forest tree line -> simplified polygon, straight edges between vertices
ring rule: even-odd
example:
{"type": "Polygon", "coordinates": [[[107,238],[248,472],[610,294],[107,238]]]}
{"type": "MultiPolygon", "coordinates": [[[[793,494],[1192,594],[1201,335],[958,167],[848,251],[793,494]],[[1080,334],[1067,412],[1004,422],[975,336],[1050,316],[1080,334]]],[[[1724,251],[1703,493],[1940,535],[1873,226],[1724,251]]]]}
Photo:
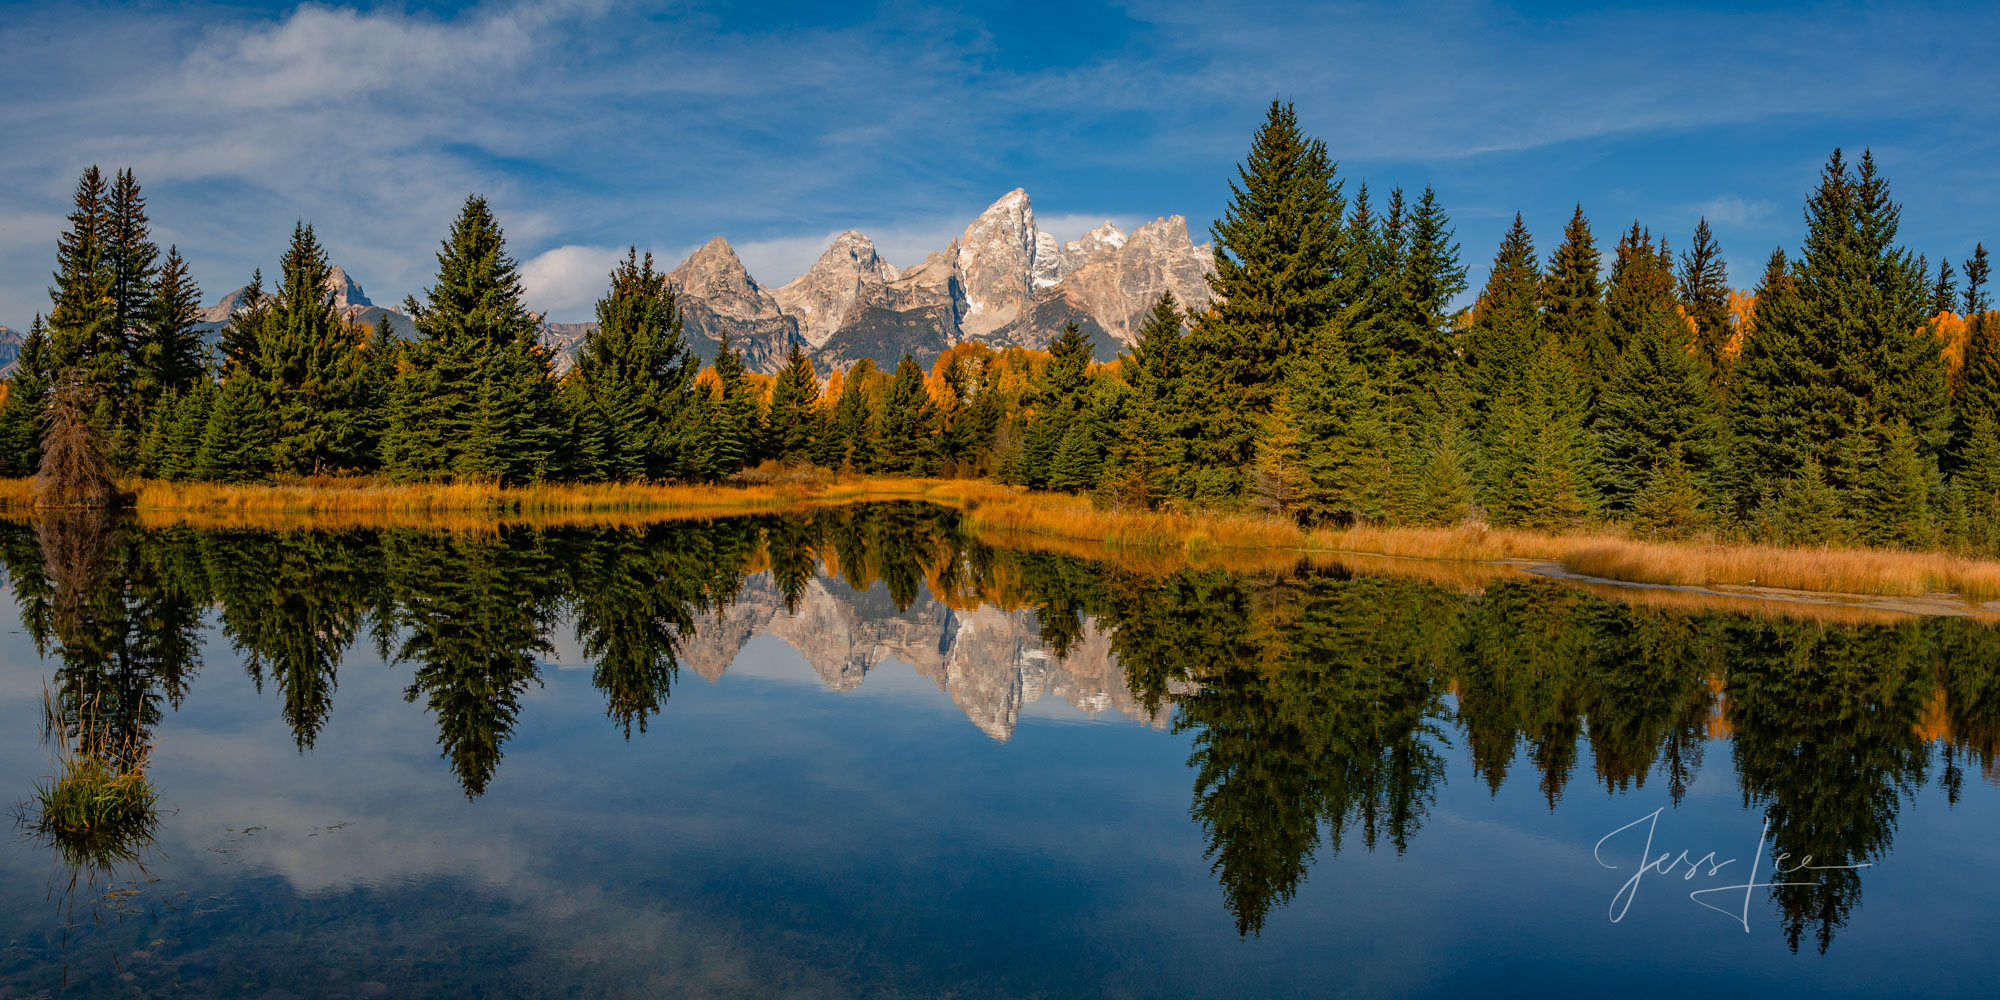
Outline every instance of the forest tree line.
{"type": "Polygon", "coordinates": [[[727,341],[711,366],[691,353],[668,278],[634,250],[614,271],[574,365],[558,376],[488,203],[471,196],[438,253],[434,285],[405,303],[412,329],[348,323],[334,306],[328,257],[309,224],[298,224],[268,292],[259,272],[211,351],[198,334],[198,293],[178,252],[151,243],[144,199],[131,173],[85,172],[58,252],[51,312],[32,325],[0,411],[0,468],[32,474],[57,385],[75,385],[106,457],[124,475],[240,482],[331,473],[382,474],[399,481],[726,481],[763,462],[874,474],[972,476],[1083,494],[1118,508],[1270,509],[1309,523],[1455,524],[1469,519],[1549,531],[1620,522],[1643,536],[1751,538],[1801,544],[1868,544],[2000,554],[2000,318],[1989,308],[1987,251],[1934,267],[1896,242],[1900,211],[1871,157],[1831,156],[1805,206],[1807,234],[1796,254],[1775,249],[1753,291],[1735,292],[1705,219],[1681,253],[1636,221],[1618,234],[1608,262],[1580,205],[1545,260],[1517,214],[1471,307],[1457,307],[1469,274],[1436,193],[1348,191],[1323,142],[1304,133],[1291,106],[1274,101],[1214,226],[1214,305],[1196,314],[1160,300],[1123,356],[1101,365],[1073,326],[1043,351],[959,343],[926,370],[908,355],[890,372],[869,361],[823,375],[797,347],[775,377],[749,372],[727,341]]]}

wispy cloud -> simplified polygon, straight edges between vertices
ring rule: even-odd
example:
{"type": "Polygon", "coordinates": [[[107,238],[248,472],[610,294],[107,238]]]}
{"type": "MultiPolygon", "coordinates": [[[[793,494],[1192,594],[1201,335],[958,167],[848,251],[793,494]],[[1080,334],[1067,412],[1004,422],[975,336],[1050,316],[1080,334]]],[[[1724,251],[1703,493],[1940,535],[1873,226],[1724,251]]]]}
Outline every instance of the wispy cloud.
{"type": "MultiPolygon", "coordinates": [[[[1982,7],[1819,6],[1735,12],[1691,8],[1589,11],[1546,16],[1472,0],[1419,5],[1223,5],[1157,1],[1108,8],[1069,49],[1041,51],[1051,34],[936,9],[825,10],[822,23],[742,8],[494,1],[449,13],[309,4],[271,15],[218,7],[10,8],[0,22],[0,114],[10,153],[0,164],[0,322],[17,325],[43,303],[56,220],[83,165],[133,166],[147,186],[162,238],[179,242],[211,296],[275,261],[293,219],[311,220],[337,257],[385,301],[425,285],[435,246],[467,191],[488,195],[557,314],[583,307],[582,251],[627,245],[685,248],[725,233],[760,280],[780,284],[811,263],[831,233],[858,227],[901,267],[944,245],[986,201],[1021,184],[1056,216],[1096,208],[1125,221],[1186,213],[1198,233],[1226,196],[1224,183],[1265,100],[1287,95],[1350,169],[1456,180],[1471,192],[1446,203],[1466,219],[1505,218],[1539,179],[1571,168],[1580,145],[1645,137],[1663,143],[1778,122],[1848,123],[1861,144],[1891,123],[1934,122],[1940,136],[1989,135],[1996,113],[1961,96],[1991,90],[1999,71],[1978,60],[1938,58],[1937,40],[1993,34],[2000,14],[1982,7]]],[[[1760,209],[1810,181],[1787,173],[1777,180],[1710,179],[1742,201],[1733,224],[1768,246],[1786,214],[1760,209]]],[[[1730,170],[1730,159],[1685,165],[1659,153],[1603,164],[1601,171],[1730,170]]],[[[1967,141],[1953,183],[1970,193],[1995,178],[1967,141]]],[[[1609,207],[1665,215],[1702,197],[1661,188],[1656,201],[1609,207]]],[[[1484,229],[1469,225],[1468,257],[1484,259],[1484,229]]],[[[1765,156],[1816,157],[1826,150],[1774,146],[1765,156]]],[[[1562,198],[1596,203],[1590,177],[1562,198]]],[[[1088,2],[1060,17],[1078,24],[1088,2]]]]}

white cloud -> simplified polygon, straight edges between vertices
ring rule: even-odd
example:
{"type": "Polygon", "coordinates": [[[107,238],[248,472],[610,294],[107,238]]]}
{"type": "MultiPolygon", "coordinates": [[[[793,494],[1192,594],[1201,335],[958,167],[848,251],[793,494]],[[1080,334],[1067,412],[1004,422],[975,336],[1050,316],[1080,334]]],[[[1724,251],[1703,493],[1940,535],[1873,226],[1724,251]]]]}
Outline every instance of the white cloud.
{"type": "Polygon", "coordinates": [[[1698,205],[1696,210],[1713,224],[1736,227],[1759,225],[1769,220],[1775,212],[1775,206],[1767,200],[1749,200],[1734,194],[1724,194],[1698,205]]]}
{"type": "Polygon", "coordinates": [[[587,319],[594,305],[609,286],[609,273],[626,254],[626,248],[566,245],[543,252],[520,266],[520,274],[524,300],[529,309],[546,313],[555,321],[572,322],[587,319]]]}

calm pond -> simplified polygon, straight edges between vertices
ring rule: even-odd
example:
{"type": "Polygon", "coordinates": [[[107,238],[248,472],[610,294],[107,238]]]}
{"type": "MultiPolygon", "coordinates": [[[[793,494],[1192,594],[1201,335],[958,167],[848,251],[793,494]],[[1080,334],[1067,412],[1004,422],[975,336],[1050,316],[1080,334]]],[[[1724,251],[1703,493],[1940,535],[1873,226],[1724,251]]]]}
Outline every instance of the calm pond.
{"type": "Polygon", "coordinates": [[[1852,615],[1804,619],[1609,597],[1525,575],[1382,575],[1339,564],[1226,569],[1113,563],[980,541],[940,508],[888,503],[769,517],[608,528],[213,530],[80,520],[0,524],[7,592],[0,645],[0,796],[18,819],[0,854],[0,996],[363,997],[377,996],[1220,997],[1375,995],[1983,994],[1999,975],[2000,631],[1969,620],[1852,615]],[[93,741],[138,759],[158,797],[156,822],[97,854],[40,832],[34,795],[63,754],[93,741]]]}

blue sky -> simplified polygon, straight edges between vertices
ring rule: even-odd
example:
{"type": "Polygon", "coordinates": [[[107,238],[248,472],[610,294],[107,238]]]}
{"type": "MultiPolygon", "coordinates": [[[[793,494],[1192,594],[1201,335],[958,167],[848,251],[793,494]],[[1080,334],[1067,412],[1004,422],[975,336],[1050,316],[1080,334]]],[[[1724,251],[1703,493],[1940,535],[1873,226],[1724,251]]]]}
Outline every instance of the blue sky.
{"type": "Polygon", "coordinates": [[[1698,216],[1711,218],[1739,286],[1749,286],[1773,245],[1797,246],[1802,200],[1830,149],[1871,147],[1905,205],[1903,238],[1913,249],[1957,260],[2000,235],[2000,73],[1988,49],[2000,30],[1996,4],[1231,4],[1213,2],[998,4],[956,11],[915,4],[640,5],[575,0],[458,5],[0,4],[0,323],[18,328],[45,307],[55,238],[79,171],[131,165],[148,192],[158,238],[181,245],[209,301],[276,262],[294,219],[305,218],[378,303],[422,288],[437,244],[467,191],[491,197],[530,280],[531,305],[562,319],[586,319],[616,248],[635,243],[673,262],[711,236],[727,235],[758,279],[776,286],[804,269],[838,230],[862,229],[900,266],[946,244],[980,208],[1016,185],[1030,191],[1043,228],[1070,239],[1104,217],[1129,225],[1165,214],[1187,215],[1198,242],[1227,199],[1227,180],[1273,95],[1295,100],[1304,126],[1324,138],[1351,182],[1438,188],[1478,280],[1511,214],[1522,210],[1544,251],[1579,201],[1607,247],[1636,218],[1683,245],[1698,216]]]}

